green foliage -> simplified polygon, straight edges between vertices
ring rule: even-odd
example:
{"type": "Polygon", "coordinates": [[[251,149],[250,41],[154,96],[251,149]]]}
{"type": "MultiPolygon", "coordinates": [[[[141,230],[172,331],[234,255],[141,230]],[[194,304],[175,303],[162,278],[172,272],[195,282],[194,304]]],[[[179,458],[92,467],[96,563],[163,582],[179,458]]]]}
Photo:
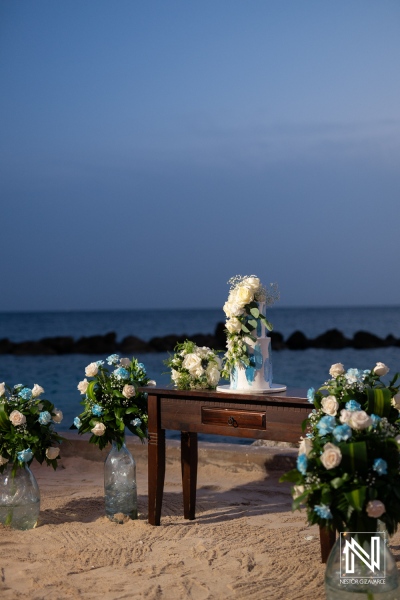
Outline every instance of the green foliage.
{"type": "Polygon", "coordinates": [[[174,349],[174,354],[164,361],[165,365],[170,368],[171,382],[179,389],[185,390],[206,389],[215,389],[219,381],[221,373],[221,361],[218,356],[218,352],[206,347],[199,347],[192,341],[186,340],[181,343],[177,343],[174,349]]]}

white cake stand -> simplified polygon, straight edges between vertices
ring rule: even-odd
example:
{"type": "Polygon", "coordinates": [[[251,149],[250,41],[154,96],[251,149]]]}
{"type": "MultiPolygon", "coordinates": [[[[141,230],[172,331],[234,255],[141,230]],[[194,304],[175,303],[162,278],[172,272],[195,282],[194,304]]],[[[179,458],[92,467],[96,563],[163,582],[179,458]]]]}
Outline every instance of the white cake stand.
{"type": "Polygon", "coordinates": [[[256,395],[264,394],[268,394],[286,391],[287,387],[286,385],[277,383],[273,383],[269,389],[258,389],[238,390],[232,389],[229,384],[224,385],[220,386],[217,386],[216,391],[219,392],[239,394],[258,394],[256,395]]]}

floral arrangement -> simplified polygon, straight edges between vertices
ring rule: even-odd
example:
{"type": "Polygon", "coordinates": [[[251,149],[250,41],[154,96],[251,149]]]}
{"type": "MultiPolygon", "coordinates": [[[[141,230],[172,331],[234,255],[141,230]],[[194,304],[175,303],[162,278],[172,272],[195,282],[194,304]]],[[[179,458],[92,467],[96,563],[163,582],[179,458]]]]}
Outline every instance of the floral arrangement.
{"type": "Polygon", "coordinates": [[[10,388],[3,381],[0,385],[0,472],[3,472],[8,464],[12,464],[14,474],[16,469],[32,462],[34,458],[40,463],[44,462],[56,469],[59,456],[59,448],[53,445],[61,442],[62,438],[54,431],[54,424],[61,423],[63,416],[62,411],[55,408],[51,402],[41,397],[44,392],[43,388],[36,383],[31,389],[20,383],[10,388]]]}
{"type": "Polygon", "coordinates": [[[178,389],[188,390],[193,389],[215,389],[219,381],[221,374],[222,363],[221,359],[217,356],[217,352],[207,347],[198,347],[193,341],[187,340],[182,343],[178,343],[174,348],[175,352],[173,356],[163,362],[171,369],[171,380],[178,389]]]}
{"type": "Polygon", "coordinates": [[[119,450],[124,442],[125,432],[125,427],[142,440],[146,437],[148,417],[147,412],[147,394],[136,390],[139,386],[155,385],[154,381],[148,379],[144,365],[135,359],[121,358],[116,354],[112,354],[106,360],[111,372],[102,360],[89,364],[85,370],[86,378],[79,382],[77,387],[83,397],[82,404],[84,408],[83,412],[74,419],[74,423],[71,429],[77,428],[80,434],[87,433],[92,433],[89,442],[97,445],[102,449],[110,442],[116,441],[119,450]]]}
{"type": "Polygon", "coordinates": [[[308,431],[305,438],[301,440],[297,462],[297,468],[284,475],[281,479],[296,484],[292,490],[294,510],[306,505],[309,524],[315,523],[341,531],[376,532],[378,518],[384,523],[389,534],[394,534],[400,521],[400,462],[399,458],[400,432],[400,402],[399,385],[395,385],[400,373],[397,373],[386,387],[380,378],[389,372],[388,367],[380,362],[371,370],[345,369],[341,363],[333,364],[329,372],[331,376],[316,392],[312,387],[308,392],[308,399],[315,406],[305,424],[308,431]]]}
{"type": "Polygon", "coordinates": [[[270,332],[274,327],[260,310],[261,302],[266,307],[273,305],[279,298],[278,284],[270,284],[268,289],[262,285],[259,278],[254,275],[248,276],[237,276],[229,279],[230,289],[228,299],[223,308],[226,315],[227,349],[222,376],[229,379],[230,374],[236,363],[241,362],[243,366],[249,366],[251,359],[247,345],[256,341],[254,333],[263,323],[270,332]]]}

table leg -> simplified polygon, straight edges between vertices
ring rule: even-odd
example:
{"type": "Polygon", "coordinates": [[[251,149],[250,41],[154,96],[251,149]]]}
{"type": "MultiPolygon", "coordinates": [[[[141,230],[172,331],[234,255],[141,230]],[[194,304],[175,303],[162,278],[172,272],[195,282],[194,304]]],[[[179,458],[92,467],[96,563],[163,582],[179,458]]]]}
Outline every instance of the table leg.
{"type": "Polygon", "coordinates": [[[181,459],[182,477],[183,495],[184,519],[195,520],[196,491],[197,479],[198,447],[197,433],[181,432],[181,459]]]}
{"type": "Polygon", "coordinates": [[[336,530],[319,526],[320,536],[321,558],[322,563],[327,563],[328,558],[336,539],[336,530]]]}
{"type": "Polygon", "coordinates": [[[160,420],[160,400],[155,396],[148,395],[148,401],[148,522],[153,525],[160,525],[162,503],[165,474],[165,430],[161,429],[160,420]]]}

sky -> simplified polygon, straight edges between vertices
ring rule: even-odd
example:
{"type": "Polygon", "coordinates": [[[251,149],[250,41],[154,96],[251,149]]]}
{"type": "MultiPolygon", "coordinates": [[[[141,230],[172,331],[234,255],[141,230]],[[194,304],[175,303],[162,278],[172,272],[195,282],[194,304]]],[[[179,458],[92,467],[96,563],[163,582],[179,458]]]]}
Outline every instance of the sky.
{"type": "Polygon", "coordinates": [[[36,0],[0,1],[0,242],[0,310],[69,310],[157,308],[208,308],[222,306],[228,293],[227,279],[236,275],[257,274],[263,283],[277,282],[281,292],[280,306],[400,305],[399,248],[400,187],[400,3],[396,0],[240,0],[36,0]]]}

